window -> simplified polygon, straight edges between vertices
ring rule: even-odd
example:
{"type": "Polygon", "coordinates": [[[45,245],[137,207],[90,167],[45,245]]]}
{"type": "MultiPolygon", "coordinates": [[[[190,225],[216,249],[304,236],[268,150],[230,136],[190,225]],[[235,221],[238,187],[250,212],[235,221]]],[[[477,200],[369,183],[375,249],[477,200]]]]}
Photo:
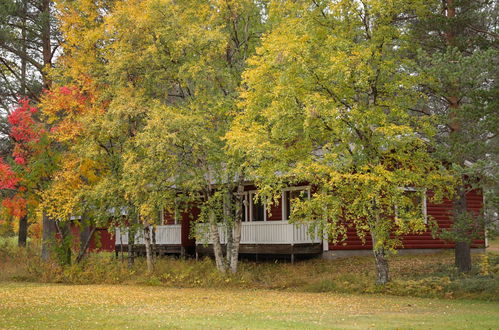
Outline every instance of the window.
{"type": "Polygon", "coordinates": [[[298,187],[292,187],[284,188],[283,191],[282,196],[283,220],[289,220],[290,215],[291,215],[293,200],[297,199],[297,198],[301,200],[310,199],[310,187],[306,186],[302,186],[298,187]]]}
{"type": "Polygon", "coordinates": [[[259,199],[255,201],[255,199],[256,191],[250,191],[249,194],[249,200],[250,208],[249,206],[250,214],[250,221],[266,221],[266,208],[264,204],[260,199],[259,199]]]}
{"type": "Polygon", "coordinates": [[[163,225],[173,225],[180,224],[181,220],[182,212],[181,213],[179,202],[175,199],[173,212],[170,212],[170,211],[166,209],[162,209],[160,213],[160,217],[161,217],[160,223],[163,225]]]}
{"type": "MultiPolygon", "coordinates": [[[[423,218],[425,224],[429,223],[428,222],[427,211],[427,207],[426,190],[413,188],[411,187],[402,188],[404,191],[403,195],[407,200],[407,205],[405,205],[403,210],[405,214],[412,213],[423,218]]],[[[398,217],[401,212],[401,206],[395,205],[395,216],[398,217]]]]}

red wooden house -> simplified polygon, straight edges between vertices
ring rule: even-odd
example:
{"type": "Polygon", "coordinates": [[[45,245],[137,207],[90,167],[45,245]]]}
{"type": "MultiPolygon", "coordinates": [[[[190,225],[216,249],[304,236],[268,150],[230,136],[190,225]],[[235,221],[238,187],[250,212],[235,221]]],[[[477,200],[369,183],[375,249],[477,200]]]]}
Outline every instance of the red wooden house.
{"type": "MultiPolygon", "coordinates": [[[[253,199],[256,192],[255,186],[247,185],[244,192],[243,219],[240,250],[240,254],[275,255],[321,255],[329,257],[369,253],[372,247],[369,239],[363,244],[352,228],[347,234],[347,240],[336,245],[326,240],[322,239],[321,235],[310,235],[307,224],[291,224],[288,220],[293,199],[298,196],[310,196],[310,186],[296,186],[283,189],[280,201],[271,205],[265,205],[253,199]]],[[[198,235],[198,240],[190,238],[193,225],[199,213],[199,209],[193,208],[188,212],[181,212],[172,215],[165,213],[162,217],[162,225],[156,227],[156,239],[157,251],[161,254],[182,254],[186,253],[211,254],[212,248],[207,234],[203,234],[201,225],[197,225],[198,235]]],[[[400,252],[433,252],[437,250],[454,248],[454,244],[440,239],[433,238],[429,230],[419,235],[406,235],[403,239],[403,246],[400,252]]],[[[422,197],[421,204],[424,215],[433,218],[440,228],[448,228],[452,223],[451,211],[453,206],[449,200],[439,204],[433,204],[422,197]]],[[[467,194],[468,209],[480,213],[483,206],[483,197],[479,192],[473,191],[467,194]]],[[[127,235],[116,230],[114,251],[127,251],[127,235]]],[[[139,251],[144,251],[143,238],[138,234],[135,241],[136,247],[139,251]]],[[[474,241],[472,247],[476,249],[482,249],[486,246],[483,238],[474,241]]],[[[225,243],[225,232],[220,228],[221,242],[225,243]]],[[[101,246],[110,247],[107,242],[101,246]]]]}

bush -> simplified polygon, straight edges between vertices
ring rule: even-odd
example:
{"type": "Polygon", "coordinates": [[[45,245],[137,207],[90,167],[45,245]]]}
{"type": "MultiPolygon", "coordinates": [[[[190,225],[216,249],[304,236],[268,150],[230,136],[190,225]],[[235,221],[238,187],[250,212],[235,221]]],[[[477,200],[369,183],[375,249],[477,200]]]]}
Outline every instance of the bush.
{"type": "Polygon", "coordinates": [[[212,260],[207,257],[198,261],[191,259],[184,260],[172,257],[161,258],[157,260],[152,274],[147,274],[144,258],[137,258],[131,270],[127,266],[127,262],[122,262],[111,253],[90,253],[81,264],[63,265],[56,262],[41,262],[38,252],[40,247],[32,244],[25,249],[19,248],[11,242],[1,241],[0,246],[0,281],[25,281],[74,284],[132,284],[175,287],[224,288],[245,288],[321,292],[383,294],[422,297],[461,298],[492,300],[499,300],[499,256],[491,255],[480,259],[479,267],[471,274],[464,276],[458,274],[454,268],[452,255],[446,254],[419,256],[393,256],[390,264],[393,281],[385,286],[374,285],[374,270],[372,258],[366,257],[356,257],[334,260],[313,259],[292,264],[280,261],[259,263],[246,261],[241,262],[238,274],[224,275],[218,272],[212,260]],[[486,260],[487,266],[482,265],[486,260]]]}

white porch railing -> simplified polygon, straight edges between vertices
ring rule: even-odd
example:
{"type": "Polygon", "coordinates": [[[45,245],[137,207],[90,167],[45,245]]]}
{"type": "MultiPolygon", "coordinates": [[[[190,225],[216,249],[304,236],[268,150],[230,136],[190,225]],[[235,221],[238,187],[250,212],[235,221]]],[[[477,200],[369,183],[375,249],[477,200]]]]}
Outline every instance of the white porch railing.
{"type": "MultiPolygon", "coordinates": [[[[243,222],[241,230],[241,239],[240,244],[293,244],[316,243],[322,243],[322,239],[321,235],[310,235],[309,230],[309,225],[305,224],[292,224],[287,221],[267,221],[263,222],[243,222]]],[[[196,228],[197,234],[196,245],[209,244],[211,241],[207,224],[198,224],[196,228]]],[[[224,226],[219,225],[219,230],[220,240],[223,245],[227,242],[226,235],[226,230],[224,226]]]]}
{"type": "MultiPolygon", "coordinates": [[[[181,225],[166,225],[162,226],[157,226],[155,234],[156,238],[156,244],[170,245],[181,244],[181,225]]],[[[128,232],[125,230],[121,231],[118,227],[116,230],[116,234],[115,245],[128,244],[128,232]]],[[[145,244],[143,230],[139,230],[135,235],[135,244],[145,244]]]]}

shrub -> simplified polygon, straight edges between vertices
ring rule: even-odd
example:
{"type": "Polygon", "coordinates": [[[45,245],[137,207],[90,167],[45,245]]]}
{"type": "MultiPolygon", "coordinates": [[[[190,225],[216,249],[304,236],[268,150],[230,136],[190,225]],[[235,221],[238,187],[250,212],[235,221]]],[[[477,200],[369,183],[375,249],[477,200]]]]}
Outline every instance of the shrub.
{"type": "Polygon", "coordinates": [[[153,273],[147,274],[144,258],[136,258],[133,268],[129,269],[126,262],[122,262],[111,253],[90,253],[81,264],[63,265],[56,262],[41,262],[38,253],[39,247],[31,244],[27,249],[17,248],[16,244],[0,242],[0,280],[25,281],[77,284],[133,284],[174,287],[229,288],[246,288],[322,292],[353,293],[357,294],[368,293],[423,297],[462,298],[493,300],[499,300],[499,256],[490,255],[480,263],[479,270],[466,276],[461,276],[454,269],[451,254],[419,256],[396,256],[391,259],[392,282],[384,286],[375,285],[371,258],[361,257],[333,260],[313,259],[292,264],[278,261],[274,262],[255,262],[241,261],[239,273],[223,275],[216,269],[213,261],[209,258],[198,260],[167,257],[157,259],[153,273]],[[487,260],[487,267],[481,264],[487,260]],[[484,276],[486,268],[488,275],[484,276]]]}

